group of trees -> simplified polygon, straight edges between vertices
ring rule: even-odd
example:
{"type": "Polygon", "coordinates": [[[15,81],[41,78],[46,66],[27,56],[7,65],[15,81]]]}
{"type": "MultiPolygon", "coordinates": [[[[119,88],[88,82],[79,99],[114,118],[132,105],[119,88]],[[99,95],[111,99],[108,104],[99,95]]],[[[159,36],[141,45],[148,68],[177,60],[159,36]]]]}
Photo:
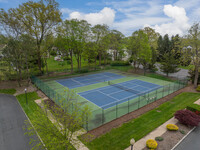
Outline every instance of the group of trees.
{"type": "Polygon", "coordinates": [[[7,11],[1,9],[0,14],[0,18],[1,28],[5,30],[0,35],[0,45],[5,44],[6,46],[3,51],[4,60],[11,66],[9,71],[13,68],[17,75],[17,79],[20,80],[25,77],[29,78],[30,72],[37,72],[42,74],[46,68],[46,72],[48,72],[48,66],[47,59],[52,48],[55,47],[61,52],[63,57],[70,61],[72,73],[74,70],[74,61],[77,61],[78,69],[80,72],[82,65],[82,60],[87,60],[89,67],[91,63],[97,65],[107,64],[110,57],[109,50],[112,50],[112,55],[115,60],[121,60],[125,52],[126,52],[130,55],[129,62],[133,64],[135,70],[142,64],[145,73],[147,69],[155,70],[155,62],[160,62],[161,66],[160,69],[167,74],[178,71],[178,65],[187,65],[191,62],[196,66],[195,69],[197,75],[199,64],[198,56],[199,54],[199,24],[197,23],[193,25],[185,37],[179,37],[179,35],[169,37],[167,34],[163,37],[153,29],[149,27],[146,27],[133,32],[131,36],[125,37],[120,31],[112,30],[106,25],[99,25],[91,26],[87,21],[74,19],[61,21],[61,13],[58,8],[58,3],[54,0],[41,0],[37,2],[31,1],[22,4],[17,8],[12,8],[7,11]],[[190,45],[193,48],[188,52],[185,48],[190,45]]]}

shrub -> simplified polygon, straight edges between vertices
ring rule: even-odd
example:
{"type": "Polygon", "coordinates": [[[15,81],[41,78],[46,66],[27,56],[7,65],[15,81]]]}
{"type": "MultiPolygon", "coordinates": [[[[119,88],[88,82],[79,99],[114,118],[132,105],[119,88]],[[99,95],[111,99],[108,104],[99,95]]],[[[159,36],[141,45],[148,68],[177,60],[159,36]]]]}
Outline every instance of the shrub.
{"type": "Polygon", "coordinates": [[[177,131],[179,129],[178,126],[177,126],[173,124],[169,124],[166,126],[169,131],[177,131]]]}
{"type": "Polygon", "coordinates": [[[185,134],[185,131],[184,130],[180,130],[181,135],[182,134],[185,134]]]}
{"type": "Polygon", "coordinates": [[[189,110],[196,113],[197,114],[199,114],[200,112],[200,106],[197,104],[190,104],[192,105],[188,105],[187,108],[189,110]]]}
{"type": "Polygon", "coordinates": [[[126,66],[130,65],[128,61],[115,61],[111,63],[111,66],[126,66]]]}
{"type": "Polygon", "coordinates": [[[158,136],[160,137],[155,137],[155,140],[158,141],[163,141],[164,140],[163,137],[162,137],[158,136]]]}
{"type": "Polygon", "coordinates": [[[52,51],[54,50],[50,51],[50,55],[55,56],[57,55],[56,51],[52,51]]]}
{"type": "Polygon", "coordinates": [[[157,143],[155,140],[151,139],[150,139],[146,141],[146,144],[147,148],[152,149],[156,149],[158,144],[157,143]]]}
{"type": "Polygon", "coordinates": [[[175,118],[178,119],[179,122],[185,125],[195,126],[199,126],[198,125],[200,121],[200,116],[191,111],[186,109],[187,110],[180,110],[175,113],[175,118]]]}
{"type": "Polygon", "coordinates": [[[82,70],[76,72],[80,73],[85,73],[89,72],[89,69],[85,68],[84,69],[80,69],[82,70]]]}
{"type": "Polygon", "coordinates": [[[198,88],[197,86],[196,91],[200,92],[200,86],[198,84],[198,88]]]}

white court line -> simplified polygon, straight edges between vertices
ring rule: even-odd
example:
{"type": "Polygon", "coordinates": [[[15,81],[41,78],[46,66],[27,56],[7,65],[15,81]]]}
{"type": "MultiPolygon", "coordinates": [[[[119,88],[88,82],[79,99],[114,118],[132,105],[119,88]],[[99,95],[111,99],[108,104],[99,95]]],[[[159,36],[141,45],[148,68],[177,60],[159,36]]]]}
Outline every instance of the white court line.
{"type": "Polygon", "coordinates": [[[78,81],[77,81],[72,78],[71,79],[71,80],[80,84],[83,85],[83,84],[78,81]]]}
{"type": "Polygon", "coordinates": [[[105,95],[118,101],[119,100],[115,98],[104,93],[98,90],[97,91],[105,95]]]}

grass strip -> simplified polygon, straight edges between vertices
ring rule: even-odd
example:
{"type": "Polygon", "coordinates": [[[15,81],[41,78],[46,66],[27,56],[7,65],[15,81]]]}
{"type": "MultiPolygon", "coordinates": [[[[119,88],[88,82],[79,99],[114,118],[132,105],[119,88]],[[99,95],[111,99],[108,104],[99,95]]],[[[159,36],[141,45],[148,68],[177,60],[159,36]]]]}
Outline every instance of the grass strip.
{"type": "Polygon", "coordinates": [[[147,73],[146,76],[149,77],[158,79],[172,82],[175,82],[175,80],[173,80],[165,76],[154,73],[147,73]]]}
{"type": "MultiPolygon", "coordinates": [[[[37,122],[37,120],[34,120],[40,118],[41,121],[41,118],[46,119],[48,119],[43,115],[35,117],[35,115],[37,115],[40,113],[37,113],[38,109],[40,109],[40,107],[36,104],[34,100],[41,98],[39,97],[38,96],[36,92],[30,92],[32,93],[27,93],[27,96],[28,104],[26,104],[26,98],[25,94],[22,94],[15,97],[18,99],[18,100],[20,104],[29,118],[30,120],[33,124],[34,127],[34,122],[37,122]]],[[[44,135],[40,129],[36,131],[38,132],[38,133],[42,139],[44,143],[45,144],[50,143],[50,140],[55,138],[51,133],[44,135]],[[51,137],[53,138],[50,138],[51,137]]],[[[65,150],[66,148],[67,147],[63,147],[62,149],[61,147],[61,150],[65,150]]],[[[56,148],[53,148],[53,144],[52,147],[52,149],[54,149],[56,148]]],[[[73,149],[75,149],[74,146],[73,149]]],[[[59,134],[59,131],[58,132],[59,134]]]]}
{"type": "Polygon", "coordinates": [[[135,119],[132,120],[127,123],[124,123],[121,127],[117,128],[113,128],[110,132],[97,138],[90,142],[86,143],[85,143],[89,149],[96,150],[104,150],[105,148],[110,150],[112,149],[117,150],[121,150],[126,148],[131,145],[130,144],[130,139],[133,138],[137,141],[164,123],[168,120],[173,117],[174,113],[178,110],[183,109],[190,104],[191,104],[200,98],[200,94],[198,93],[181,93],[181,94],[175,97],[171,100],[159,106],[159,107],[148,112],[135,119]]]}
{"type": "Polygon", "coordinates": [[[16,89],[0,89],[0,93],[13,95],[14,94],[16,93],[16,89]]]}

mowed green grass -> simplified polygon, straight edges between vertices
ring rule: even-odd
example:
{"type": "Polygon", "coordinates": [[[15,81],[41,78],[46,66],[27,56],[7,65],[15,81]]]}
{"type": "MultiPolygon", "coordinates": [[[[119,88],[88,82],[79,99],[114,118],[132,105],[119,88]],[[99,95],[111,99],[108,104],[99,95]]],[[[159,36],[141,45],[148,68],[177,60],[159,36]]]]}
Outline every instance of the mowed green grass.
{"type": "Polygon", "coordinates": [[[13,95],[14,94],[16,93],[16,89],[0,89],[0,93],[13,95]]]}
{"type": "MultiPolygon", "coordinates": [[[[16,96],[16,97],[24,110],[27,115],[33,124],[34,127],[34,120],[38,118],[36,118],[34,117],[36,113],[38,115],[37,111],[39,111],[37,110],[41,108],[36,104],[34,100],[41,98],[39,97],[38,96],[36,92],[30,92],[32,93],[27,93],[28,105],[26,103],[26,98],[25,94],[23,94],[16,96]]],[[[54,138],[52,134],[51,133],[44,135],[45,134],[41,133],[41,130],[39,130],[38,133],[42,139],[44,143],[44,144],[50,142],[48,141],[52,139],[50,138],[48,137],[50,137],[54,138]]],[[[47,119],[47,117],[45,117],[42,115],[40,116],[37,117],[39,118],[47,119]]],[[[64,147],[60,150],[65,150],[66,148],[64,147]]],[[[56,148],[53,148],[53,144],[52,147],[52,149],[54,149],[56,148]]],[[[75,149],[74,146],[73,149],[75,149]]],[[[59,130],[58,131],[59,133],[59,130]]]]}
{"type": "MultiPolygon", "coordinates": [[[[70,70],[71,68],[71,64],[68,64],[67,61],[59,62],[61,61],[55,61],[53,56],[51,56],[51,57],[47,59],[48,69],[50,72],[55,71],[63,71],[67,69],[70,70]]],[[[81,66],[83,67],[88,66],[88,62],[83,59],[82,60],[81,66]]],[[[74,69],[77,69],[78,65],[77,67],[77,62],[74,56],[73,61],[73,65],[74,69]]]]}
{"type": "Polygon", "coordinates": [[[95,139],[91,142],[85,143],[89,149],[94,150],[104,150],[105,148],[109,150],[121,150],[126,148],[131,145],[130,144],[130,139],[133,138],[137,141],[155,129],[168,120],[173,117],[174,113],[178,110],[183,109],[188,105],[191,104],[200,98],[200,94],[198,93],[182,93],[171,100],[159,106],[159,107],[148,112],[135,119],[134,119],[127,123],[124,123],[121,127],[112,129],[110,132],[100,137],[95,139]]]}

